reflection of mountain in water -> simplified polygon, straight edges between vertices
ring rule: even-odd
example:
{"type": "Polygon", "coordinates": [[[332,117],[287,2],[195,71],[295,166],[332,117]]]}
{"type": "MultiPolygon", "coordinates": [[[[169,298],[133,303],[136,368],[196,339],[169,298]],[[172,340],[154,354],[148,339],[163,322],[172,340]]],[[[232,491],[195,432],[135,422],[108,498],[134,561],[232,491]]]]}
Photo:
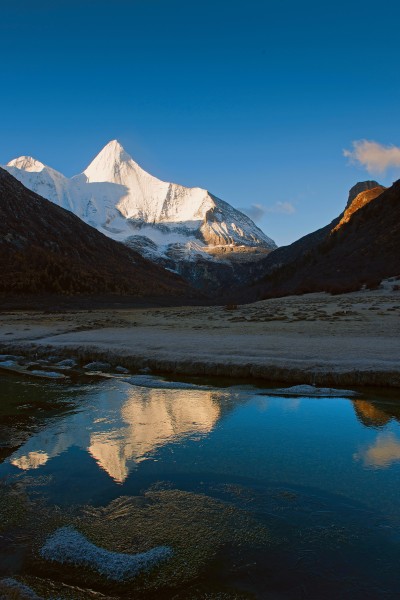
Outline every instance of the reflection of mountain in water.
{"type": "Polygon", "coordinates": [[[354,400],[353,405],[356,416],[362,424],[368,427],[381,427],[386,425],[393,419],[400,422],[400,406],[387,403],[376,403],[364,400],[354,400]]]}
{"type": "Polygon", "coordinates": [[[74,446],[87,450],[93,457],[99,466],[117,482],[123,483],[136,464],[146,459],[161,446],[193,435],[206,434],[212,430],[221,415],[221,401],[232,394],[220,390],[168,390],[133,387],[124,385],[124,389],[114,389],[101,393],[94,397],[94,403],[81,411],[57,421],[33,437],[9,458],[14,466],[25,470],[38,468],[52,458],[74,446]]]}
{"type": "Polygon", "coordinates": [[[368,401],[362,400],[354,400],[353,403],[354,410],[357,417],[360,422],[364,425],[368,427],[378,427],[386,425],[391,419],[391,415],[386,412],[376,405],[368,401]]]}
{"type": "MultiPolygon", "coordinates": [[[[357,460],[362,460],[365,465],[369,467],[380,468],[386,468],[396,462],[400,461],[400,441],[392,432],[385,432],[378,435],[372,444],[359,450],[353,457],[357,460]]],[[[400,406],[388,403],[376,403],[364,400],[355,400],[353,403],[355,413],[358,419],[364,426],[376,428],[381,428],[386,426],[393,420],[400,422],[400,406]]]]}
{"type": "MultiPolygon", "coordinates": [[[[49,418],[61,417],[74,409],[77,397],[82,401],[88,393],[86,387],[78,388],[78,386],[61,386],[47,381],[44,386],[33,380],[8,375],[0,377],[0,464],[6,460],[36,432],[49,422],[49,418]]],[[[37,457],[41,461],[44,457],[37,457]]]]}
{"type": "Polygon", "coordinates": [[[138,463],[145,459],[155,449],[169,442],[177,441],[183,437],[201,433],[206,434],[212,430],[220,415],[220,408],[217,402],[220,392],[198,391],[187,391],[140,389],[140,399],[136,398],[135,394],[124,403],[121,409],[122,425],[112,430],[108,429],[91,434],[89,451],[99,464],[114,480],[121,482],[125,480],[129,472],[128,463],[132,461],[138,463]]]}

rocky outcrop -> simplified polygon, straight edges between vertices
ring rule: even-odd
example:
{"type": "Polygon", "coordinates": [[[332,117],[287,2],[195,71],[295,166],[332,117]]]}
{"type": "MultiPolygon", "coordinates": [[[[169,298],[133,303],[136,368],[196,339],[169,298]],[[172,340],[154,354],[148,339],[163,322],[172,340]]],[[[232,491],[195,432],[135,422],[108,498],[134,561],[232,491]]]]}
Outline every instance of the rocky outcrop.
{"type": "Polygon", "coordinates": [[[367,190],[374,189],[372,188],[380,187],[379,183],[373,180],[366,180],[368,181],[359,182],[352,187],[349,191],[348,200],[346,206],[346,210],[350,206],[355,198],[361,193],[367,190]]]}
{"type": "Polygon", "coordinates": [[[354,187],[350,192],[351,202],[345,212],[327,226],[302,238],[293,244],[275,251],[265,258],[261,266],[264,270],[264,276],[251,287],[244,290],[240,299],[248,301],[265,297],[321,291],[327,291],[337,293],[358,290],[364,285],[369,287],[377,286],[382,279],[400,275],[400,179],[387,189],[374,182],[365,182],[354,187]],[[354,196],[355,191],[364,187],[363,191],[354,196]]]}
{"type": "MultiPolygon", "coordinates": [[[[348,204],[343,216],[339,222],[332,230],[332,232],[339,230],[345,223],[349,222],[352,217],[354,213],[373,200],[382,194],[387,188],[378,184],[377,186],[368,189],[357,194],[350,204],[348,204]]],[[[368,183],[374,183],[372,182],[365,182],[368,183]]]]}

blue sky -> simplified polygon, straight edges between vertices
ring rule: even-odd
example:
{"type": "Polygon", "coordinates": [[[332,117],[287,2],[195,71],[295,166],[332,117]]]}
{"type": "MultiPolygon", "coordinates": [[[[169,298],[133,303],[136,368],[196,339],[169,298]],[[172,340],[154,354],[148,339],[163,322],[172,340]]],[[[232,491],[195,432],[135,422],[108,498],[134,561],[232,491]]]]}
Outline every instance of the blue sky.
{"type": "Polygon", "coordinates": [[[258,225],[280,245],[288,243],[332,220],[345,207],[348,189],[357,181],[374,178],[387,185],[400,176],[400,159],[395,150],[400,144],[400,82],[398,30],[400,7],[394,0],[333,2],[282,0],[60,0],[27,2],[2,2],[0,24],[1,75],[0,112],[0,165],[19,155],[29,154],[69,176],[82,171],[108,140],[117,138],[140,165],[160,178],[190,186],[201,186],[255,217],[258,225]],[[344,149],[352,150],[353,141],[370,140],[380,145],[375,147],[359,146],[352,160],[342,154],[344,149]]]}

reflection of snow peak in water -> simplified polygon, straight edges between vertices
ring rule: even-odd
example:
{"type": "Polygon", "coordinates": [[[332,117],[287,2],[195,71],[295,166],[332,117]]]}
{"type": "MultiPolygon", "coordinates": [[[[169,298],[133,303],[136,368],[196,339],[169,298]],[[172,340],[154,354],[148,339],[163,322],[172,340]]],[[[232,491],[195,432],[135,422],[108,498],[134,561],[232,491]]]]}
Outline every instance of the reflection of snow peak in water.
{"type": "Polygon", "coordinates": [[[131,387],[127,386],[122,390],[113,390],[96,394],[90,407],[83,411],[64,417],[33,437],[9,458],[13,465],[25,470],[38,468],[48,460],[75,446],[88,450],[99,466],[117,482],[122,483],[136,464],[142,461],[160,446],[194,434],[205,434],[211,431],[220,417],[221,410],[219,401],[225,396],[224,392],[216,390],[211,391],[191,389],[187,390],[173,389],[169,390],[131,387]],[[38,457],[47,459],[41,461],[38,457]]]}
{"type": "Polygon", "coordinates": [[[46,463],[48,461],[49,457],[46,452],[40,451],[32,451],[25,455],[18,458],[14,458],[11,462],[13,465],[18,467],[23,470],[35,469],[46,463]]]}
{"type": "Polygon", "coordinates": [[[194,433],[207,433],[211,431],[220,414],[220,408],[213,398],[218,399],[218,392],[193,391],[160,390],[142,389],[138,399],[135,394],[122,405],[121,414],[124,425],[115,429],[91,434],[89,451],[103,469],[116,481],[123,482],[129,473],[128,462],[132,460],[136,463],[141,462],[150,453],[160,446],[166,443],[194,433]]]}

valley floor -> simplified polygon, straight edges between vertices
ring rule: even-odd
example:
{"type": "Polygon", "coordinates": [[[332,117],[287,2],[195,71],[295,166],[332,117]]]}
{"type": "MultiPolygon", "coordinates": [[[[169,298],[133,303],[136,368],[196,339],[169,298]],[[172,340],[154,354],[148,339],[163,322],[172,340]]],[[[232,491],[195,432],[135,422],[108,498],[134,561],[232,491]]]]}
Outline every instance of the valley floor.
{"type": "Polygon", "coordinates": [[[30,353],[39,356],[53,354],[85,360],[100,359],[132,369],[148,368],[155,372],[167,372],[177,374],[258,378],[278,382],[344,386],[371,385],[400,387],[400,291],[377,290],[334,296],[321,293],[267,300],[237,307],[218,307],[140,308],[65,312],[59,313],[9,311],[0,315],[0,353],[30,353]]]}

